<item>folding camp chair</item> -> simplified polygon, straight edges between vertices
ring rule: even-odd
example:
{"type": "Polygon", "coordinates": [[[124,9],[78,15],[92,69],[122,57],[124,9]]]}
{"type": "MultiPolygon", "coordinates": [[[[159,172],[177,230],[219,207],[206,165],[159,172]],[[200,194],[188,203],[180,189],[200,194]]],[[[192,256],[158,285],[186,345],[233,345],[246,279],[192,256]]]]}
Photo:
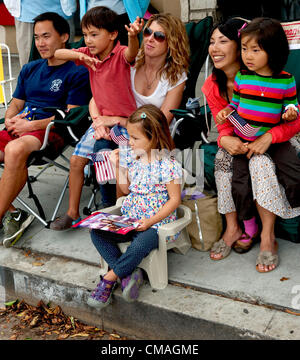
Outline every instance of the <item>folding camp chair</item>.
{"type": "Polygon", "coordinates": [[[181,104],[180,109],[175,109],[171,111],[174,115],[176,120],[175,124],[172,130],[172,135],[174,139],[176,146],[180,149],[193,146],[196,139],[198,140],[207,142],[206,138],[209,128],[209,110],[207,106],[200,108],[198,100],[195,96],[196,90],[196,85],[200,71],[206,60],[208,55],[209,37],[213,24],[213,20],[211,16],[208,16],[196,23],[194,22],[190,22],[185,25],[189,40],[191,53],[190,58],[190,64],[186,86],[181,104]],[[205,123],[202,119],[206,119],[205,123]]]}
{"type": "MultiPolygon", "coordinates": [[[[191,55],[188,77],[180,109],[171,110],[175,118],[175,123],[172,129],[171,134],[173,138],[177,149],[184,150],[188,148],[194,149],[198,142],[205,143],[209,142],[207,138],[211,124],[211,117],[210,110],[207,105],[200,106],[199,102],[199,98],[195,98],[196,90],[196,86],[199,74],[206,60],[205,72],[207,77],[208,67],[208,61],[206,61],[208,56],[209,37],[213,24],[213,20],[210,15],[198,22],[190,22],[186,24],[186,30],[189,38],[191,55]]],[[[195,163],[199,160],[192,156],[198,152],[190,151],[186,157],[184,163],[184,167],[192,177],[202,176],[204,174],[197,174],[192,163],[195,163]]]]}
{"type": "MultiPolygon", "coordinates": [[[[45,226],[48,227],[50,222],[54,220],[61,204],[68,185],[69,176],[67,175],[64,185],[50,220],[47,221],[44,210],[36,194],[34,193],[32,185],[43,172],[53,165],[59,168],[69,174],[69,159],[63,154],[69,146],[74,147],[90,125],[88,105],[72,108],[69,112],[65,112],[63,109],[47,108],[44,110],[51,112],[55,115],[55,120],[48,124],[43,143],[40,149],[30,154],[27,163],[28,168],[33,165],[46,165],[36,176],[28,176],[27,183],[28,191],[29,193],[28,198],[32,198],[38,211],[37,213],[31,206],[19,196],[15,199],[19,202],[45,226]],[[52,144],[48,144],[48,136],[53,125],[63,138],[65,144],[63,148],[58,151],[54,148],[52,144]],[[61,164],[56,160],[59,158],[63,159],[66,165],[61,164]]],[[[36,49],[34,40],[30,56],[30,61],[40,58],[39,54],[36,49]]],[[[67,46],[70,48],[77,48],[84,45],[83,38],[78,42],[72,43],[67,46]]],[[[0,122],[4,123],[4,118],[0,122]]]]}

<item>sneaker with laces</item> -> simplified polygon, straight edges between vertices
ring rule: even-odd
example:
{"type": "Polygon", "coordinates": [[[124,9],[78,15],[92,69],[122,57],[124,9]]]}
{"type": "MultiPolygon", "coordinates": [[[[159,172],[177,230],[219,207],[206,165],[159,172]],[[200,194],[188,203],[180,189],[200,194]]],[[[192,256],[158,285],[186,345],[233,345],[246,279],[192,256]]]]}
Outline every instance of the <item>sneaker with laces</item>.
{"type": "Polygon", "coordinates": [[[88,299],[87,304],[90,306],[101,310],[103,308],[110,304],[111,302],[112,293],[117,283],[116,281],[111,281],[104,279],[101,275],[100,277],[100,281],[96,288],[93,291],[91,295],[88,299]]]}
{"type": "Polygon", "coordinates": [[[128,302],[132,302],[138,299],[140,286],[143,284],[143,276],[142,272],[140,268],[135,269],[132,274],[122,279],[121,284],[122,293],[122,297],[128,302]]]}
{"type": "Polygon", "coordinates": [[[17,209],[17,212],[7,212],[3,220],[4,235],[3,240],[3,246],[8,247],[14,245],[19,239],[22,235],[26,228],[31,224],[34,219],[34,216],[21,209],[17,209]]]}

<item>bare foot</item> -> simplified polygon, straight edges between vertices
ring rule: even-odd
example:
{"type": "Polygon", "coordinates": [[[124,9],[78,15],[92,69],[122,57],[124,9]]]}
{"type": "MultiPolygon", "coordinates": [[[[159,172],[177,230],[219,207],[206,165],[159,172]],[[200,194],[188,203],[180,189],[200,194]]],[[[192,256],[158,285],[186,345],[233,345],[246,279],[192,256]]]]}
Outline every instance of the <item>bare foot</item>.
{"type": "MultiPolygon", "coordinates": [[[[273,255],[277,254],[278,247],[278,243],[275,240],[275,236],[264,236],[262,233],[261,236],[260,252],[266,251],[270,251],[273,255]]],[[[274,270],[276,266],[275,264],[270,265],[258,264],[257,267],[260,272],[268,272],[274,270]]]]}

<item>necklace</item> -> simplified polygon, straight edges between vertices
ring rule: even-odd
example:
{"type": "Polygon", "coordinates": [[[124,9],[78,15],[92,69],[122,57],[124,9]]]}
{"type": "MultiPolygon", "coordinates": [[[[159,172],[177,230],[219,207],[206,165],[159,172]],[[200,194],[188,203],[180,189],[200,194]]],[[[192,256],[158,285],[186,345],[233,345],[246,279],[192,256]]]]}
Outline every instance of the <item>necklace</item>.
{"type": "Polygon", "coordinates": [[[156,74],[155,72],[155,75],[152,81],[149,81],[146,70],[145,68],[145,76],[147,85],[147,89],[150,90],[153,84],[156,79],[157,72],[156,74]]]}
{"type": "MultiPolygon", "coordinates": [[[[265,96],[265,92],[268,87],[268,84],[267,86],[263,88],[259,85],[257,86],[259,87],[261,94],[259,95],[263,97],[265,96]]],[[[267,82],[269,83],[271,79],[272,81],[272,77],[266,79],[264,80],[268,80],[267,82]]],[[[255,76],[258,82],[260,81],[260,78],[259,80],[256,74],[255,75],[255,76]]]]}

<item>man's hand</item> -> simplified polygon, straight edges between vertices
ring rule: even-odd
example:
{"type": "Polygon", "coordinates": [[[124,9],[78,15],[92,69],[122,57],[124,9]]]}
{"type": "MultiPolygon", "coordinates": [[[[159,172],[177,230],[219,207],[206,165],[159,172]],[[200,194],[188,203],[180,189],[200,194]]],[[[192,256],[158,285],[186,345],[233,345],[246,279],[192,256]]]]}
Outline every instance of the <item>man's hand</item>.
{"type": "Polygon", "coordinates": [[[94,71],[96,71],[96,65],[101,62],[101,61],[95,58],[93,58],[85,54],[81,53],[79,53],[79,55],[78,59],[83,62],[88,66],[94,71]]]}
{"type": "Polygon", "coordinates": [[[129,26],[125,25],[125,27],[128,32],[128,36],[130,37],[134,37],[138,35],[142,30],[144,25],[144,20],[139,18],[137,15],[135,22],[129,24],[129,26]]]}
{"type": "Polygon", "coordinates": [[[7,123],[5,120],[5,124],[8,132],[17,137],[18,137],[27,132],[33,131],[32,130],[32,125],[30,121],[29,121],[25,118],[27,114],[23,113],[24,114],[17,115],[7,121],[7,123]],[[7,125],[8,122],[8,127],[7,125]]]}

